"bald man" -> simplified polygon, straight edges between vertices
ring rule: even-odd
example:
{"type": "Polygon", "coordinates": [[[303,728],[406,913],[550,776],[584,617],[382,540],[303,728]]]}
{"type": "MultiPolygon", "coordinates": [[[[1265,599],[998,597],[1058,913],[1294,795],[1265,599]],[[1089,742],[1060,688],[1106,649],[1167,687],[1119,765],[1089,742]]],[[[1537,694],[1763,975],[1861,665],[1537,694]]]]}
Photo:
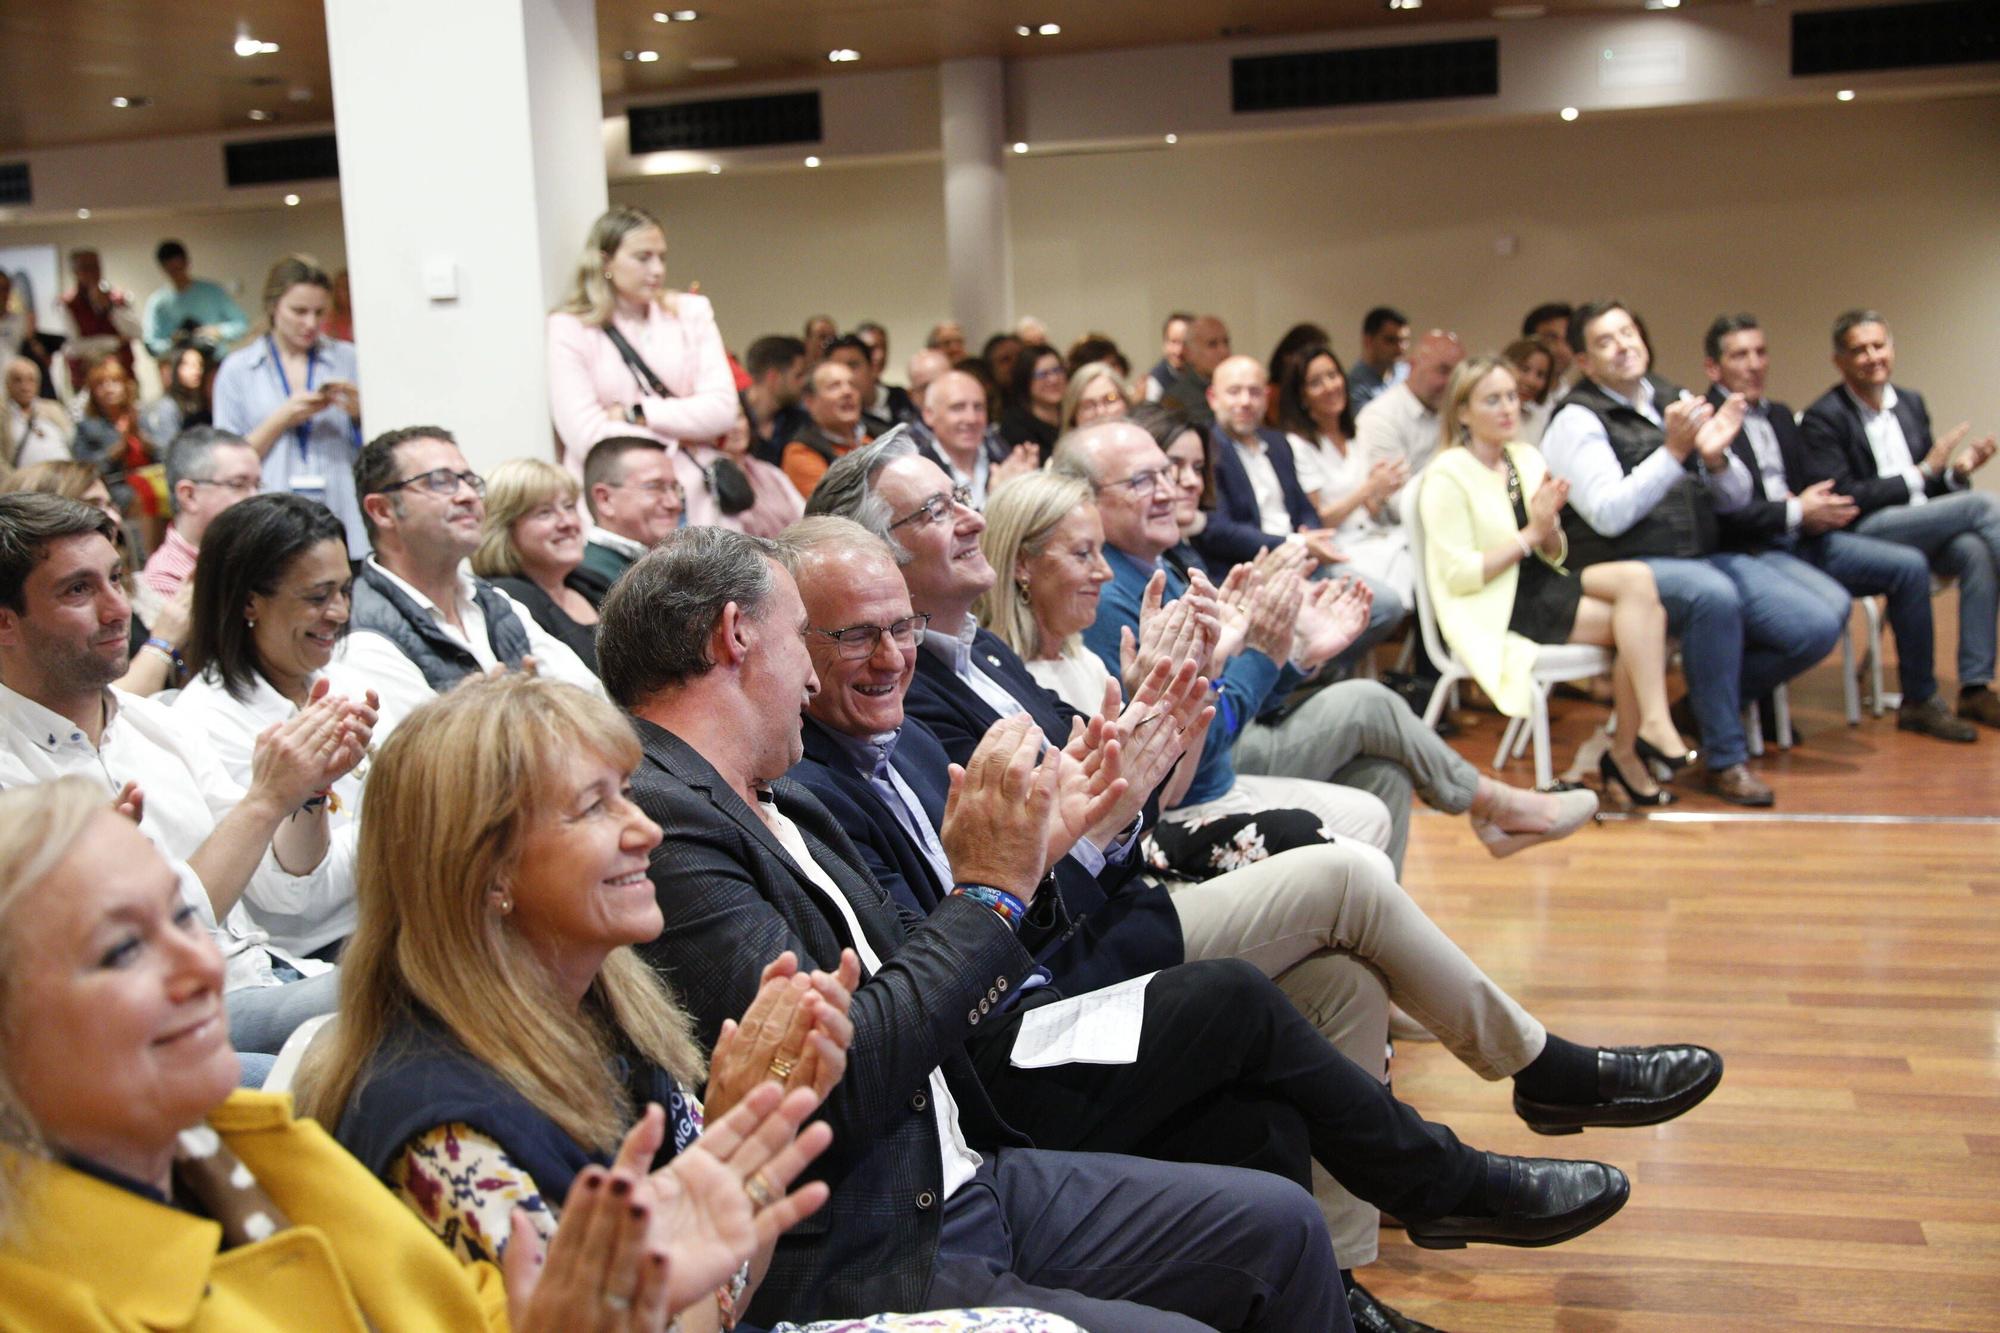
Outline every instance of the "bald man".
{"type": "Polygon", "coordinates": [[[1229,331],[1220,317],[1211,314],[1197,317],[1187,327],[1180,374],[1162,396],[1161,401],[1168,407],[1181,413],[1200,428],[1214,425],[1215,415],[1207,397],[1214,371],[1233,353],[1229,331]]]}
{"type": "Polygon", "coordinates": [[[953,370],[942,374],[927,390],[922,404],[927,437],[919,440],[925,454],[945,470],[955,485],[967,488],[970,508],[983,509],[987,495],[1006,481],[1039,468],[1040,451],[1031,441],[1011,448],[988,420],[984,387],[970,374],[953,370]]]}
{"type": "MultiPolygon", "coordinates": [[[[1440,443],[1438,411],[1453,372],[1465,356],[1464,346],[1455,333],[1432,329],[1418,340],[1410,356],[1409,373],[1403,381],[1384,390],[1362,410],[1356,419],[1356,439],[1369,463],[1401,459],[1413,480],[1436,451],[1440,443]]],[[[1401,521],[1401,504],[1409,490],[1392,497],[1384,512],[1389,521],[1401,521]]]]}

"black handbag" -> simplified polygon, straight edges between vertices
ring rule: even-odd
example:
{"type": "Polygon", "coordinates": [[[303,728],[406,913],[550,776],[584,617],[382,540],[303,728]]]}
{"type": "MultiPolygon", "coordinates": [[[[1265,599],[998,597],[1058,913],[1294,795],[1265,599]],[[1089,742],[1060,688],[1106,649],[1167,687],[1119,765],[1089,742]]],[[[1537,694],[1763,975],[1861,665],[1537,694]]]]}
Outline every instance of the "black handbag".
{"type": "MultiPolygon", "coordinates": [[[[754,507],[756,499],[754,490],[746,473],[735,461],[725,457],[718,457],[703,467],[704,484],[723,514],[733,516],[754,507]]],[[[675,396],[651,369],[637,351],[614,325],[607,323],[603,328],[630,370],[642,390],[656,397],[671,398],[675,396]]]]}

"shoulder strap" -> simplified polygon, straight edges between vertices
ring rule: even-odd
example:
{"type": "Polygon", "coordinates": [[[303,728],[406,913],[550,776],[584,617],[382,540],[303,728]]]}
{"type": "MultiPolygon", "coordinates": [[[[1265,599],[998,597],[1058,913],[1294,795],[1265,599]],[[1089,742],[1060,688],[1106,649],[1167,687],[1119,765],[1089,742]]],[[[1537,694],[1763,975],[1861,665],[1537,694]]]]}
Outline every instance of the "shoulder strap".
{"type": "Polygon", "coordinates": [[[666,398],[675,396],[659,378],[614,324],[607,321],[603,327],[605,332],[620,354],[642,389],[649,390],[652,396],[666,398]]]}

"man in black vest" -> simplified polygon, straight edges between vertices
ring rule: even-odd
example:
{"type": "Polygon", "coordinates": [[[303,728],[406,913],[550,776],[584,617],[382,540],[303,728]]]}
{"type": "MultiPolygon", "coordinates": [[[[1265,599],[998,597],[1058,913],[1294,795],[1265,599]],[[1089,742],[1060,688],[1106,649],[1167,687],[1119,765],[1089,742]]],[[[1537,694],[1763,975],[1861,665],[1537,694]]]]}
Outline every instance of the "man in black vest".
{"type": "Polygon", "coordinates": [[[1743,699],[1759,699],[1830,651],[1846,621],[1750,554],[1720,551],[1718,513],[1740,510],[1753,494],[1749,472],[1728,446],[1741,427],[1745,403],[1732,394],[1717,409],[1650,373],[1651,349],[1634,315],[1618,301],[1598,301],[1579,307],[1567,334],[1583,376],[1555,412],[1541,445],[1551,473],[1570,483],[1567,529],[1573,568],[1609,560],[1643,559],[1653,570],[1672,634],[1680,638],[1690,701],[1700,730],[1708,790],[1733,804],[1769,806],[1774,793],[1747,768],[1748,744],[1740,716],[1743,699]]]}
{"type": "Polygon", "coordinates": [[[1743,508],[1721,517],[1722,540],[1729,549],[1766,552],[1766,562],[1836,614],[1845,614],[1848,596],[1885,595],[1895,638],[1902,698],[1897,727],[1956,742],[1974,742],[1977,729],[1956,717],[1938,700],[1933,661],[1930,570],[1919,549],[1846,531],[1859,512],[1852,497],[1837,492],[1830,477],[1808,483],[1807,445],[1789,407],[1764,396],[1769,359],[1765,335],[1753,314],[1719,315],[1704,336],[1705,370],[1712,382],[1707,399],[1717,407],[1731,394],[1740,394],[1747,404],[1744,425],[1730,446],[1750,473],[1754,498],[1743,508]]]}
{"type": "Polygon", "coordinates": [[[539,626],[530,613],[501,590],[473,576],[464,563],[478,544],[483,517],[484,479],[472,471],[448,430],[422,425],[386,432],[364,446],[354,464],[355,489],[374,552],[357,568],[347,642],[336,675],[377,691],[382,705],[374,736],[382,740],[406,714],[470,673],[502,665],[515,669],[531,657],[539,672],[602,694],[596,675],[567,646],[539,626]]]}
{"type": "Polygon", "coordinates": [[[1919,393],[1893,386],[1894,342],[1882,315],[1863,308],[1842,313],[1833,326],[1834,361],[1844,380],[1807,408],[1800,423],[1807,445],[1809,475],[1830,480],[1856,501],[1856,532],[1919,549],[1937,573],[1957,579],[1959,604],[1958,716],[2000,728],[2000,698],[1992,690],[1996,652],[1996,618],[2000,616],[2000,498],[1970,488],[1971,474],[1991,459],[2000,446],[1992,435],[1968,441],[1970,423],[1961,423],[1934,441],[1926,407],[1919,393]]]}

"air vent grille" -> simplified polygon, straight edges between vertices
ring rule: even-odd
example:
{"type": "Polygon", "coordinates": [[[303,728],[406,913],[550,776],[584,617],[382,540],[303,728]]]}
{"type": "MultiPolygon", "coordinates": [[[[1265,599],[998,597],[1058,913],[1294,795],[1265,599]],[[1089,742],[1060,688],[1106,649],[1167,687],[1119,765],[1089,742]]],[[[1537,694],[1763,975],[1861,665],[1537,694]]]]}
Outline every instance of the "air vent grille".
{"type": "Polygon", "coordinates": [[[820,142],[822,135],[820,95],[815,91],[705,100],[646,106],[628,107],[629,149],[633,155],[670,150],[719,150],[820,142]]]}
{"type": "Polygon", "coordinates": [[[1233,58],[1231,71],[1233,111],[1245,113],[1491,96],[1499,94],[1498,41],[1491,38],[1380,47],[1369,47],[1233,58]]]}
{"type": "Polygon", "coordinates": [[[2000,61],[2000,5],[1990,0],[1940,0],[1936,3],[1869,6],[1851,9],[1805,11],[1792,14],[1792,75],[1803,76],[1881,71],[2000,61]]]}
{"type": "Polygon", "coordinates": [[[29,163],[24,162],[0,163],[0,205],[14,206],[31,204],[33,197],[29,163]]]}
{"type": "Polygon", "coordinates": [[[337,145],[334,133],[235,142],[224,145],[226,181],[230,187],[250,186],[337,179],[339,175],[337,145]]]}

